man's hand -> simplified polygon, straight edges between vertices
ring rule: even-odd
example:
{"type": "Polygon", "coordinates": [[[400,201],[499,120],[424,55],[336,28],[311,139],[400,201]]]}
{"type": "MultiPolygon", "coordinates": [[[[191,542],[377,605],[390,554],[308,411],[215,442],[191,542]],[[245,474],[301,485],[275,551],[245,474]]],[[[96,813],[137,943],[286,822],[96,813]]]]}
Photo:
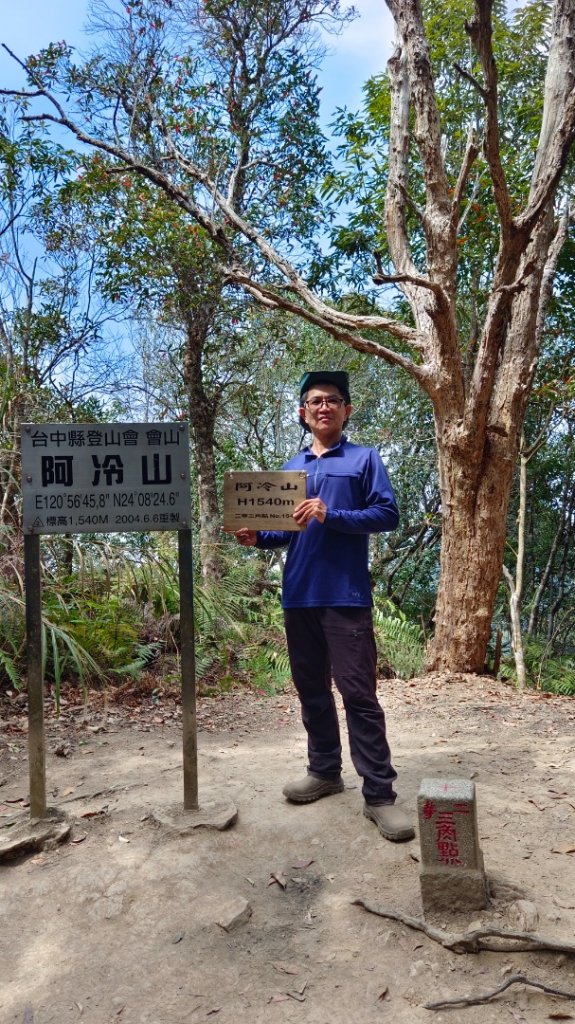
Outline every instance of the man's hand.
{"type": "Polygon", "coordinates": [[[303,501],[294,509],[293,516],[298,525],[305,526],[313,519],[317,519],[322,524],[325,520],[327,512],[327,507],[320,498],[311,498],[303,501]]]}
{"type": "Polygon", "coordinates": [[[236,539],[240,544],[242,546],[255,546],[257,541],[257,531],[246,528],[242,528],[234,534],[236,539]]]}

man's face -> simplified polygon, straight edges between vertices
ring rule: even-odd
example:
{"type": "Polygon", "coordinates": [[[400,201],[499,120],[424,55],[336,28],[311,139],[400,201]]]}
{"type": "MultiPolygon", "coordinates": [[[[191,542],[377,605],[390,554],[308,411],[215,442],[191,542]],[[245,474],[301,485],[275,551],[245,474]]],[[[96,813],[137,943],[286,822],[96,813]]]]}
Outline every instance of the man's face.
{"type": "Polygon", "coordinates": [[[320,383],[310,388],[307,393],[304,403],[300,408],[300,413],[306,423],[310,428],[313,434],[318,436],[329,435],[340,436],[344,423],[352,412],[352,406],[346,403],[339,389],[333,385],[320,383]]]}

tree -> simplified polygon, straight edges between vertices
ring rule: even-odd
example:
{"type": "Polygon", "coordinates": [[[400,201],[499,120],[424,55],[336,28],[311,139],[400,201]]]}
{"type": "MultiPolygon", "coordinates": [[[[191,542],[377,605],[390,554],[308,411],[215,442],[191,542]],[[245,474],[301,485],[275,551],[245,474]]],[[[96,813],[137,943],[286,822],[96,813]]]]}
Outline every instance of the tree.
{"type": "MultiPolygon", "coordinates": [[[[424,15],[419,0],[387,0],[397,28],[397,45],[389,64],[389,142],[380,140],[385,206],[386,248],[375,280],[387,288],[399,286],[407,306],[407,317],[393,311],[358,313],[334,305],[311,287],[306,256],[289,249],[281,232],[258,223],[258,210],[236,202],[232,176],[223,181],[218,165],[204,160],[197,148],[180,146],[174,122],[166,123],[150,89],[140,91],[132,116],[149,120],[161,159],[152,164],[135,145],[120,143],[109,122],[92,128],[67,112],[64,100],[29,65],[33,87],[28,96],[48,101],[49,108],[37,116],[69,128],[80,141],[104,150],[165,191],[208,233],[221,253],[222,273],[268,307],[285,309],[322,327],[341,342],[403,368],[419,385],[432,403],[441,497],[442,531],[441,569],[435,615],[435,634],[428,653],[429,669],[482,671],[500,578],[511,483],[537,357],[538,314],[558,256],[553,245],[558,229],[556,204],[575,131],[575,7],[572,0],[528,4],[525,11],[544,15],[545,35],[538,48],[547,55],[537,143],[521,151],[521,161],[507,174],[502,154],[511,125],[505,114],[511,97],[500,98],[494,38],[494,10],[500,27],[505,21],[503,4],[476,0],[465,25],[473,56],[462,51],[458,74],[462,103],[460,128],[454,140],[443,137],[440,82],[435,82],[424,15]],[[469,232],[484,238],[486,217],[494,244],[494,265],[474,307],[477,316],[463,319],[461,251],[469,232]],[[476,211],[484,215],[479,226],[472,221],[476,211]]],[[[90,110],[96,106],[78,75],[75,84],[90,110]]],[[[517,53],[521,40],[509,33],[517,53]]],[[[68,85],[60,70],[60,88],[68,85]]]]}
{"type": "MultiPolygon", "coordinates": [[[[74,172],[77,156],[27,127],[21,134],[0,111],[0,528],[17,528],[20,524],[20,463],[19,440],[20,424],[27,419],[64,415],[75,418],[79,404],[102,387],[110,386],[113,369],[90,352],[100,340],[109,311],[100,301],[93,283],[93,258],[87,238],[78,236],[60,219],[57,230],[66,242],[57,253],[53,243],[54,219],[53,188],[74,172]]],[[[6,548],[12,550],[14,533],[7,537],[6,548]]]]}
{"type": "MultiPolygon", "coordinates": [[[[125,5],[120,13],[102,4],[92,5],[101,39],[99,56],[82,68],[67,67],[73,89],[99,97],[105,104],[105,119],[113,116],[114,134],[148,165],[163,173],[166,164],[161,144],[164,132],[190,151],[224,183],[235,209],[249,209],[260,225],[281,238],[297,229],[301,243],[313,248],[312,234],[322,207],[311,186],[327,158],[317,125],[318,91],[313,72],[316,50],[307,25],[324,20],[338,21],[337,1],[291,0],[287,3],[197,2],[164,3],[153,0],[125,5]]],[[[198,483],[200,535],[199,553],[204,578],[216,580],[222,571],[220,552],[220,520],[214,446],[217,416],[223,402],[245,377],[248,352],[243,350],[234,327],[248,304],[247,296],[232,295],[214,238],[183,216],[170,193],[157,195],[134,176],[97,158],[92,160],[80,188],[89,202],[101,208],[106,288],[129,297],[180,330],[185,340],[173,355],[182,368],[185,408],[191,424],[198,483]]],[[[35,81],[55,74],[65,54],[55,46],[38,60],[33,75],[35,81]]],[[[194,195],[197,190],[185,168],[170,161],[170,173],[194,195]]],[[[218,239],[225,234],[225,217],[210,205],[218,239]]],[[[97,114],[92,120],[92,130],[107,132],[107,120],[102,127],[97,114]]]]}
{"type": "Polygon", "coordinates": [[[60,198],[62,206],[79,205],[85,216],[98,219],[96,252],[100,285],[111,300],[127,303],[146,331],[163,331],[160,360],[163,383],[171,377],[169,405],[172,417],[186,416],[191,424],[199,516],[199,563],[205,580],[215,582],[221,573],[218,497],[214,444],[216,420],[233,360],[227,358],[227,345],[234,332],[232,324],[237,319],[232,296],[226,301],[225,289],[211,243],[200,228],[190,223],[167,197],[130,175],[118,175],[96,155],[88,164],[80,182],[67,186],[60,198]]]}

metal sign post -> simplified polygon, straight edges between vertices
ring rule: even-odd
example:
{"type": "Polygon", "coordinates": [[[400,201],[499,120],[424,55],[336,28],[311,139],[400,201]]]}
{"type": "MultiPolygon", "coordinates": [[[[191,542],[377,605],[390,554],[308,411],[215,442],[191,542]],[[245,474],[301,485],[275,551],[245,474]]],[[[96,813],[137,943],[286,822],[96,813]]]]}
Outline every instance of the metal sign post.
{"type": "Polygon", "coordinates": [[[43,692],[40,557],[40,534],[178,531],[179,554],[184,785],[184,809],[198,809],[198,798],[192,548],[190,527],[191,513],[188,423],[121,424],[46,424],[24,424],[22,428],[22,478],[28,670],[30,799],[31,818],[46,816],[46,784],[43,692]]]}
{"type": "Polygon", "coordinates": [[[42,655],[42,621],[39,535],[27,535],[24,539],[26,617],[28,684],[28,714],[29,718],[28,741],[30,796],[30,818],[43,818],[46,813],[45,741],[44,730],[42,655]]]}
{"type": "Polygon", "coordinates": [[[182,707],[183,747],[184,810],[198,810],[197,735],[194,631],[192,553],[191,530],[179,530],[178,538],[180,593],[180,633],[181,655],[182,707]]]}

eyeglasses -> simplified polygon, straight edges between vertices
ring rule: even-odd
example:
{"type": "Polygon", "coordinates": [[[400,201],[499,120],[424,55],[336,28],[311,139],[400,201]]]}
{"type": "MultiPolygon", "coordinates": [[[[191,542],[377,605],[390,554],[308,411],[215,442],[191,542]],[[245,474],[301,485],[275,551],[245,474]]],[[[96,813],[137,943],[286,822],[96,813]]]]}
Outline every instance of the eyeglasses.
{"type": "Polygon", "coordinates": [[[326,397],[316,397],[309,400],[304,403],[305,406],[314,412],[318,411],[324,403],[329,409],[335,410],[341,407],[341,405],[345,404],[345,399],[334,396],[330,396],[326,397]]]}

